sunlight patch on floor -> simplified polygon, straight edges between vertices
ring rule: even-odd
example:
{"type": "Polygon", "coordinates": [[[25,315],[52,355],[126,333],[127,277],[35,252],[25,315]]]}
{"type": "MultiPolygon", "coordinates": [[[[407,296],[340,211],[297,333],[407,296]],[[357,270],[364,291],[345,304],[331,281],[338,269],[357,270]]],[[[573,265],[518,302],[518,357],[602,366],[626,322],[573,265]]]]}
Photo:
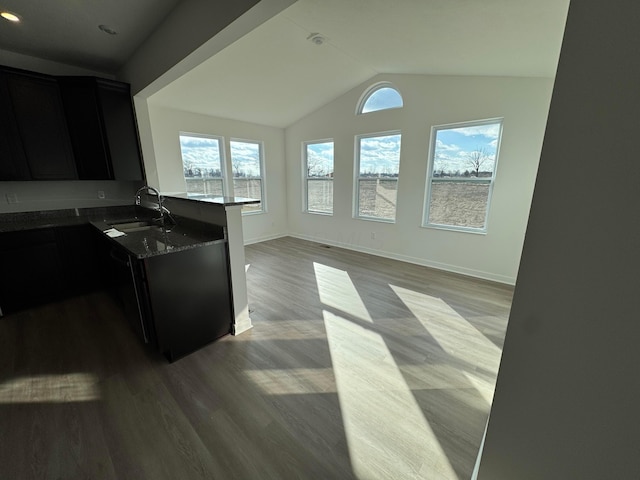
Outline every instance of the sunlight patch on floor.
{"type": "Polygon", "coordinates": [[[100,396],[96,376],[83,373],[71,373],[69,374],[29,376],[16,378],[3,382],[0,386],[0,404],[29,403],[59,403],[80,402],[98,400],[100,396]]]}
{"type": "Polygon", "coordinates": [[[454,480],[458,478],[438,440],[422,412],[397,365],[390,362],[374,362],[372,358],[387,359],[391,356],[383,338],[378,334],[330,312],[323,311],[324,319],[343,420],[353,471],[360,480],[436,478],[454,480]]]}
{"type": "Polygon", "coordinates": [[[391,288],[446,353],[464,362],[471,369],[476,365],[483,365],[489,374],[497,374],[501,356],[501,350],[443,300],[429,295],[389,284],[391,288]]]}
{"type": "Polygon", "coordinates": [[[370,322],[372,321],[371,317],[365,305],[347,272],[329,266],[314,262],[313,263],[320,301],[326,306],[333,307],[360,319],[370,322]]]}
{"type": "Polygon", "coordinates": [[[336,391],[332,368],[318,368],[316,369],[308,368],[272,369],[246,370],[244,373],[255,385],[261,389],[264,394],[269,395],[312,394],[315,393],[335,393],[336,391]]]}

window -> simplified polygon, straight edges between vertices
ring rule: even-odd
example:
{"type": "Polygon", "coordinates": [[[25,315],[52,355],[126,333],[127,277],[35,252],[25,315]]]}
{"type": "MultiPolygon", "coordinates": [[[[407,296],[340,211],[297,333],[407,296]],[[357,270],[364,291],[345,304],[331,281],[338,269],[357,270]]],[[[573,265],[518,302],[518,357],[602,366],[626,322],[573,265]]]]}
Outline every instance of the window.
{"type": "Polygon", "coordinates": [[[403,103],[402,96],[390,83],[384,82],[375,85],[365,92],[365,93],[358,104],[357,114],[361,114],[376,111],[403,107],[403,103]]]}
{"type": "Polygon", "coordinates": [[[428,171],[424,226],[429,226],[486,233],[490,199],[495,177],[502,127],[502,119],[493,119],[482,121],[433,127],[431,140],[430,157],[431,166],[428,171]]]}
{"type": "Polygon", "coordinates": [[[333,141],[309,142],[304,143],[304,166],[303,164],[305,179],[305,211],[309,213],[333,214],[333,185],[334,163],[334,146],[333,141]]]}
{"type": "Polygon", "coordinates": [[[254,204],[244,205],[242,209],[243,213],[260,213],[265,211],[265,204],[263,182],[263,150],[261,142],[242,140],[230,140],[230,152],[233,175],[234,196],[241,197],[260,199],[262,203],[254,204]]]}
{"type": "Polygon", "coordinates": [[[355,217],[359,218],[395,222],[397,190],[397,184],[399,171],[401,136],[400,132],[391,132],[386,134],[366,135],[356,137],[356,175],[355,217]]]}
{"type": "Polygon", "coordinates": [[[224,168],[222,138],[195,134],[181,134],[179,136],[184,176],[187,188],[187,193],[223,196],[225,191],[224,186],[224,168]]]}

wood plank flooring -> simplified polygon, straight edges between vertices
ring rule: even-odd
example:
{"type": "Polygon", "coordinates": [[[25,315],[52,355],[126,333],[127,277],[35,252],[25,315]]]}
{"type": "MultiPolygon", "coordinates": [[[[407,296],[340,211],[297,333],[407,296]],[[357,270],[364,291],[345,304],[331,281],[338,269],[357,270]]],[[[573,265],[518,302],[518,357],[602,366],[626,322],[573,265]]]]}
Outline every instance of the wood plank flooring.
{"type": "Polygon", "coordinates": [[[227,337],[172,364],[140,345],[109,294],[99,292],[0,318],[0,479],[412,479],[470,479],[491,401],[512,294],[509,287],[291,238],[283,238],[246,247],[249,300],[254,329],[236,337],[227,337]]]}

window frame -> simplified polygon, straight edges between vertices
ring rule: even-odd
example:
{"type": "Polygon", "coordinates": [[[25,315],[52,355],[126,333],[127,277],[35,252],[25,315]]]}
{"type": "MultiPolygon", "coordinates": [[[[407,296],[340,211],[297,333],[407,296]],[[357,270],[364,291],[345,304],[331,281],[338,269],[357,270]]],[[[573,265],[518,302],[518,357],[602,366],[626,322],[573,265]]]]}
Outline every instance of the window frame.
{"type": "Polygon", "coordinates": [[[423,214],[421,227],[426,228],[484,235],[488,233],[488,226],[489,216],[493,192],[496,181],[504,123],[504,117],[496,117],[487,119],[452,123],[450,124],[435,125],[431,127],[431,131],[428,156],[425,194],[423,204],[423,214]],[[447,130],[486,125],[499,124],[499,132],[497,140],[496,151],[492,174],[489,180],[489,185],[484,222],[483,228],[453,225],[434,223],[430,223],[431,196],[435,163],[435,150],[437,139],[437,132],[443,130],[447,130]]]}
{"type": "MultiPolygon", "coordinates": [[[[184,161],[181,142],[181,137],[189,137],[200,138],[218,141],[218,152],[220,159],[221,182],[222,188],[222,196],[226,196],[229,191],[226,156],[226,149],[225,138],[219,135],[180,131],[178,133],[178,147],[179,147],[181,163],[183,168],[183,177],[185,181],[185,187],[188,195],[189,193],[186,187],[187,178],[184,175],[184,161]]],[[[203,193],[200,195],[207,195],[209,194],[203,193]]]]}
{"type": "Polygon", "coordinates": [[[402,150],[402,131],[399,129],[387,131],[355,135],[354,142],[354,178],[353,201],[353,218],[358,220],[373,221],[377,222],[395,224],[397,217],[397,193],[399,190],[400,167],[402,150]],[[398,161],[398,173],[396,179],[396,203],[394,211],[394,219],[370,216],[363,216],[359,214],[360,200],[360,163],[361,139],[400,135],[400,153],[398,161]]]}
{"type": "Polygon", "coordinates": [[[386,81],[381,81],[383,82],[378,82],[372,85],[364,91],[356,105],[356,115],[365,115],[369,114],[383,111],[400,109],[404,107],[404,99],[401,93],[397,87],[390,82],[386,81]],[[402,105],[375,110],[367,112],[362,111],[366,103],[373,94],[379,90],[384,88],[390,88],[397,92],[402,102],[402,105]]]}
{"type": "Polygon", "coordinates": [[[232,142],[245,143],[258,145],[259,161],[260,176],[254,178],[259,178],[260,182],[261,202],[260,201],[261,209],[259,210],[253,210],[247,211],[243,205],[242,214],[243,216],[250,215],[258,215],[267,213],[266,182],[266,176],[264,158],[264,142],[261,140],[256,140],[243,138],[231,137],[230,136],[228,145],[229,151],[229,158],[228,163],[231,170],[231,174],[229,178],[234,196],[236,195],[235,190],[235,185],[234,180],[241,177],[235,177],[233,167],[232,142]]]}
{"type": "Polygon", "coordinates": [[[333,138],[305,141],[302,142],[302,171],[303,187],[302,191],[303,199],[303,213],[318,215],[333,216],[334,212],[333,205],[333,191],[332,194],[332,208],[331,212],[312,210],[309,209],[309,192],[308,185],[309,179],[313,179],[318,177],[309,177],[307,165],[308,159],[308,145],[331,143],[334,150],[334,154],[332,158],[333,166],[332,175],[330,179],[333,185],[335,174],[335,142],[333,138]]]}

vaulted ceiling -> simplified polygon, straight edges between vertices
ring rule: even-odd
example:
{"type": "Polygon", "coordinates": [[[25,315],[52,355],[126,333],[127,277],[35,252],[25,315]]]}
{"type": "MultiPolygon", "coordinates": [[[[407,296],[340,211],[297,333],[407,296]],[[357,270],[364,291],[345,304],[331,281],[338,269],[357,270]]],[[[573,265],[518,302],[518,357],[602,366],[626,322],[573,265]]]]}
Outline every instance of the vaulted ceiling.
{"type": "Polygon", "coordinates": [[[150,103],[220,117],[279,127],[285,127],[378,73],[391,73],[554,77],[557,64],[568,6],[568,0],[401,0],[390,2],[386,0],[300,0],[151,97],[150,103]],[[320,34],[325,40],[320,46],[312,42],[313,34],[320,34]]]}
{"type": "MultiPolygon", "coordinates": [[[[554,76],[559,54],[569,0],[395,0],[299,0],[291,6],[149,97],[150,104],[221,117],[284,128],[380,72],[447,75],[554,76]],[[321,45],[312,42],[314,34],[324,37],[321,45]]],[[[0,49],[21,53],[113,74],[118,71],[155,29],[183,0],[111,0],[107,2],[70,0],[0,0],[0,9],[15,10],[27,20],[17,26],[0,21],[0,49]],[[100,24],[116,30],[118,35],[109,35],[99,29],[100,24]]]]}

